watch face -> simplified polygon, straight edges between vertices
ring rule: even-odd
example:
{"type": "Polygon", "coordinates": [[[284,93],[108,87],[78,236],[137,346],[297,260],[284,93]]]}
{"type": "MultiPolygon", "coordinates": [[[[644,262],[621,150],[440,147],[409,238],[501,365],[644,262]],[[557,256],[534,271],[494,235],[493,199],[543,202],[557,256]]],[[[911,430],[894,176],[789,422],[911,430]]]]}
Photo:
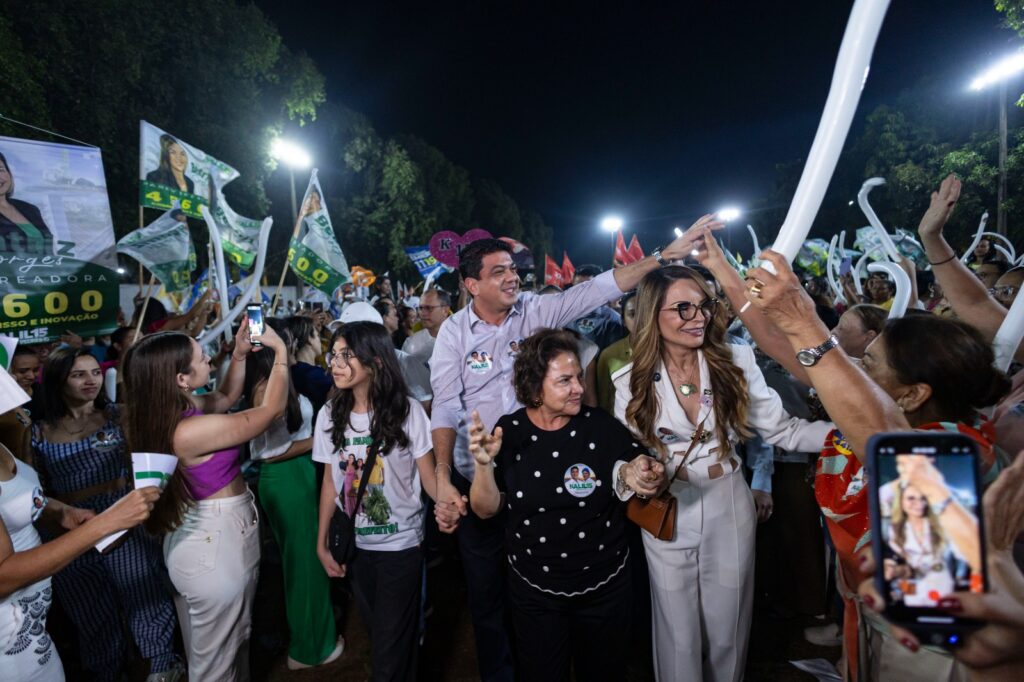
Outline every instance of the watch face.
{"type": "Polygon", "coordinates": [[[797,352],[796,356],[799,362],[804,366],[810,367],[817,363],[819,356],[811,350],[804,349],[797,352]]]}

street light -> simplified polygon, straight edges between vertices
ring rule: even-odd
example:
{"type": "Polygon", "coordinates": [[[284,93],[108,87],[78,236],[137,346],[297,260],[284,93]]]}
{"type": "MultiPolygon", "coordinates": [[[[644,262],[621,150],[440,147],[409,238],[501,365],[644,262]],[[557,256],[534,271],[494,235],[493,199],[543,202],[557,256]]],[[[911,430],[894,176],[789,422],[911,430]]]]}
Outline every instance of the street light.
{"type": "Polygon", "coordinates": [[[731,207],[725,207],[717,211],[716,214],[718,218],[725,222],[730,222],[739,218],[741,214],[741,210],[738,208],[729,206],[731,207]]]}
{"type": "Polygon", "coordinates": [[[600,223],[601,228],[606,231],[613,234],[621,230],[624,224],[624,222],[621,217],[614,215],[610,215],[603,218],[600,223]]]}
{"type": "Polygon", "coordinates": [[[310,167],[312,163],[311,157],[303,148],[292,142],[281,138],[276,138],[271,144],[271,155],[283,163],[288,167],[290,180],[292,216],[298,216],[294,175],[294,169],[304,169],[310,167]]]}
{"type": "Polygon", "coordinates": [[[999,178],[997,198],[997,232],[1002,235],[1006,234],[1004,203],[1006,196],[1007,123],[1007,80],[1024,70],[1024,52],[1019,52],[998,62],[972,81],[969,87],[972,91],[979,91],[993,84],[998,83],[1000,87],[999,94],[999,178]]]}

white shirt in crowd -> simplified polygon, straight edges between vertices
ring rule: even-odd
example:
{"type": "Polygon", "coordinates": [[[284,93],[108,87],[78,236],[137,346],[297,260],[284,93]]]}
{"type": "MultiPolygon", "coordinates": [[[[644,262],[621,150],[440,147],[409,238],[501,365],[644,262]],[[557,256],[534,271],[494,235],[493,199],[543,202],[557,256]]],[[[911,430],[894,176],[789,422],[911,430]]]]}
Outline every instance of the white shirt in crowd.
{"type": "MultiPolygon", "coordinates": [[[[421,499],[421,481],[416,460],[432,451],[430,422],[422,406],[413,398],[409,398],[409,414],[402,426],[410,441],[407,448],[394,448],[388,452],[379,454],[374,469],[366,478],[367,489],[355,517],[356,545],[360,550],[398,551],[414,547],[422,541],[424,508],[421,499]]],[[[370,441],[370,413],[352,413],[345,431],[344,444],[340,451],[335,449],[332,440],[333,423],[328,402],[319,413],[314,431],[313,460],[329,466],[338,497],[335,503],[347,512],[345,504],[354,505],[370,441]]]]}
{"type": "Polygon", "coordinates": [[[402,348],[403,351],[421,360],[425,363],[429,362],[431,356],[435,345],[436,338],[430,334],[427,329],[422,329],[407,338],[402,348]]]}

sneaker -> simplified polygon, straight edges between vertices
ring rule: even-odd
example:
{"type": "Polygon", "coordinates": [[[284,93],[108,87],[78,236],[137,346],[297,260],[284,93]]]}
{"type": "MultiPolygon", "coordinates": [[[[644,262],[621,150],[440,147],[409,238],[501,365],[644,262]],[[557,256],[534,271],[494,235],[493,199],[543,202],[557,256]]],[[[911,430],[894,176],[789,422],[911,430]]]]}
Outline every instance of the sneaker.
{"type": "Polygon", "coordinates": [[[826,625],[804,628],[804,636],[807,641],[818,646],[833,647],[842,645],[842,632],[839,625],[832,623],[826,625]]]}
{"type": "Polygon", "coordinates": [[[325,659],[318,663],[312,665],[302,663],[294,659],[289,656],[287,660],[287,666],[289,670],[299,670],[328,664],[338,659],[344,653],[345,641],[343,637],[339,635],[337,639],[336,647],[325,659]]]}
{"type": "Polygon", "coordinates": [[[183,664],[178,662],[169,670],[149,674],[146,679],[146,682],[177,682],[185,678],[186,670],[183,664]]]}

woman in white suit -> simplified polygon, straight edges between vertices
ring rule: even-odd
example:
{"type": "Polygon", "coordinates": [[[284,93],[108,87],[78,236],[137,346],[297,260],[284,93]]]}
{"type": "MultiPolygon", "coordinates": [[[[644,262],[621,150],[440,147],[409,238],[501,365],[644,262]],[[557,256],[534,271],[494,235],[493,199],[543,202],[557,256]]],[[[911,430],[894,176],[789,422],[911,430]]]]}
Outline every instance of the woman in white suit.
{"type": "Polygon", "coordinates": [[[712,680],[729,681],[743,678],[751,617],[756,517],[754,503],[733,445],[756,429],[768,442],[787,450],[812,451],[820,448],[832,425],[805,421],[787,415],[777,394],[767,386],[750,347],[726,343],[727,315],[704,276],[689,267],[671,265],[647,274],[638,289],[633,361],[613,376],[616,393],[615,414],[665,463],[667,486],[678,501],[675,538],[664,542],[644,531],[643,539],[650,572],[656,676],[660,682],[712,680]],[[696,433],[696,444],[686,455],[696,433]]]}

